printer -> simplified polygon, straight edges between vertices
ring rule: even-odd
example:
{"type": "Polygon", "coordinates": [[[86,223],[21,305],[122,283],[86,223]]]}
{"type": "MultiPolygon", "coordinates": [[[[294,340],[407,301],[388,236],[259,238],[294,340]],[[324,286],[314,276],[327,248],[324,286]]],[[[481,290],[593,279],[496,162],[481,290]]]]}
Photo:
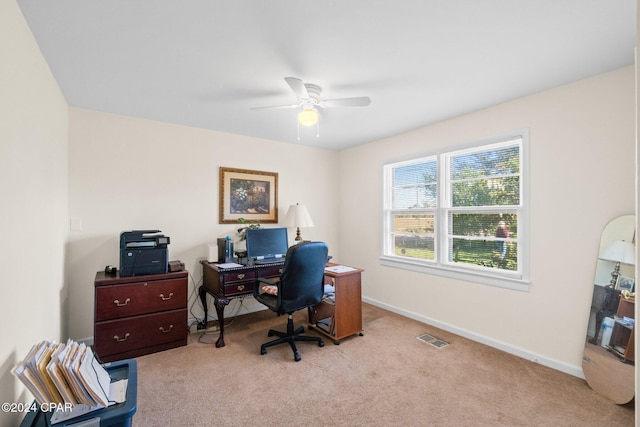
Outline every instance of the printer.
{"type": "Polygon", "coordinates": [[[161,234],[161,230],[134,230],[132,231],[125,231],[120,234],[120,276],[134,276],[167,273],[168,265],[168,250],[167,246],[170,242],[170,238],[161,234]]]}

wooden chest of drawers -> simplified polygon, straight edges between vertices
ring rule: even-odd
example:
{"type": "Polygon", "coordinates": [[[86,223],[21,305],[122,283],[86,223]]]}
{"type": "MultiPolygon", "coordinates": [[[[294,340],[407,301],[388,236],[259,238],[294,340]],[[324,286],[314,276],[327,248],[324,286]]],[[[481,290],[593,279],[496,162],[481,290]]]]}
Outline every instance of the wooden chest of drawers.
{"type": "Polygon", "coordinates": [[[116,275],[107,275],[103,272],[97,272],[95,280],[95,301],[94,350],[103,362],[125,359],[186,345],[187,341],[187,294],[188,272],[182,271],[172,273],[127,277],[116,275]]]}

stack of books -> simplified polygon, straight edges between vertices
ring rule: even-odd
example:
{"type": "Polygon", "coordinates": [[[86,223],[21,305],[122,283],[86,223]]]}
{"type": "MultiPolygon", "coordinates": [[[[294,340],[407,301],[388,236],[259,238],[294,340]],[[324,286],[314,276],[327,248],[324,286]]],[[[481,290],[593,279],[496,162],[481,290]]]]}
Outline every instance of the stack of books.
{"type": "Polygon", "coordinates": [[[55,404],[68,406],[85,405],[92,407],[105,407],[109,405],[110,376],[104,368],[96,359],[90,347],[70,340],[65,343],[59,343],[44,341],[34,345],[23,360],[15,366],[12,372],[28,389],[41,406],[55,404]]]}

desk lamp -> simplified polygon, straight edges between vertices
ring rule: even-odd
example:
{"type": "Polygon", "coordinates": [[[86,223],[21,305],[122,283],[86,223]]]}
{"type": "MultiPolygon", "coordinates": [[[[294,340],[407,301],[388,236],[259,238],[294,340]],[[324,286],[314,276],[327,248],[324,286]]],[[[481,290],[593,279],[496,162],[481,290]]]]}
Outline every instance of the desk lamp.
{"type": "Polygon", "coordinates": [[[300,230],[301,227],[305,228],[314,226],[313,222],[305,205],[301,205],[297,203],[295,205],[291,205],[288,210],[285,221],[288,226],[297,228],[296,236],[294,243],[297,244],[302,241],[300,230]]]}
{"type": "Polygon", "coordinates": [[[620,263],[635,265],[635,244],[619,240],[612,242],[603,249],[599,257],[601,259],[607,261],[611,261],[616,263],[614,269],[611,274],[612,278],[609,285],[606,286],[610,288],[615,288],[616,283],[620,273],[620,263]]]}

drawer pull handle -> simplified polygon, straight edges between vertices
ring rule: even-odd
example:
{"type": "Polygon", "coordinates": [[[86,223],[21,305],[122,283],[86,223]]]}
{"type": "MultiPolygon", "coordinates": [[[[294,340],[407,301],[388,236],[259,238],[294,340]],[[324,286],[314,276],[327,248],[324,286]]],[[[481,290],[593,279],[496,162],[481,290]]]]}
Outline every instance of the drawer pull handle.
{"type": "Polygon", "coordinates": [[[126,299],[122,304],[118,299],[114,300],[114,304],[118,306],[118,307],[122,307],[127,305],[130,302],[130,298],[126,298],[126,299]]]}
{"type": "Polygon", "coordinates": [[[237,275],[238,279],[243,279],[245,278],[245,274],[242,273],[237,275]]]}
{"type": "Polygon", "coordinates": [[[166,297],[165,298],[164,294],[160,294],[159,297],[164,301],[170,300],[172,298],[173,294],[173,292],[172,292],[166,297]]]}
{"type": "Polygon", "coordinates": [[[159,326],[159,330],[164,333],[166,333],[170,332],[173,328],[173,324],[171,324],[168,329],[165,329],[165,328],[161,326],[160,328],[159,326]]]}
{"type": "Polygon", "coordinates": [[[117,335],[114,335],[113,339],[119,342],[123,342],[127,340],[130,335],[129,333],[126,333],[123,338],[121,338],[117,335]]]}
{"type": "Polygon", "coordinates": [[[245,287],[244,285],[239,285],[237,288],[238,291],[243,291],[245,287]]]}

